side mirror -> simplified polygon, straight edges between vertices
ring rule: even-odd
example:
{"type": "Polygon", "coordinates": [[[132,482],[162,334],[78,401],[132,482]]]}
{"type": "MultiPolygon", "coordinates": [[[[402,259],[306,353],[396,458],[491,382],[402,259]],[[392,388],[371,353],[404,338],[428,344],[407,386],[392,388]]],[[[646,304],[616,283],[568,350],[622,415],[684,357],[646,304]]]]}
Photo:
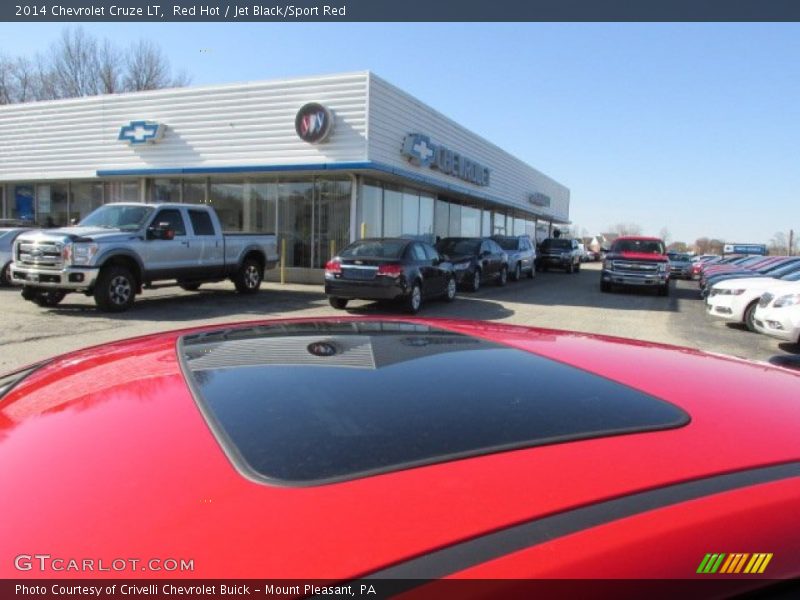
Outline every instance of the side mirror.
{"type": "Polygon", "coordinates": [[[491,255],[491,253],[489,250],[485,250],[481,252],[480,255],[481,258],[485,258],[491,255]]]}
{"type": "Polygon", "coordinates": [[[72,218],[71,220],[70,218],[69,224],[73,226],[77,225],[79,221],[78,218],[72,218]]]}
{"type": "Polygon", "coordinates": [[[169,227],[169,223],[163,222],[151,227],[148,230],[148,239],[173,240],[175,236],[175,230],[169,227]]]}

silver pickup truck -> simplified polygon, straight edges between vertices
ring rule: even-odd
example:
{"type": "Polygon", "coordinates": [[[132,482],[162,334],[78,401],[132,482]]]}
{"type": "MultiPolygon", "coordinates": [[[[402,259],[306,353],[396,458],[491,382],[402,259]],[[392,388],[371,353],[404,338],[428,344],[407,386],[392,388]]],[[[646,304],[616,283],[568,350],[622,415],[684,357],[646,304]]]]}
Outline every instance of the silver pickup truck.
{"type": "Polygon", "coordinates": [[[218,217],[212,208],[204,205],[174,204],[114,203],[101,206],[75,226],[56,229],[30,231],[18,236],[14,244],[11,283],[22,286],[22,297],[43,306],[55,306],[70,292],[80,292],[93,296],[99,309],[119,313],[130,308],[137,293],[157,282],[172,281],[187,290],[197,290],[202,283],[231,279],[239,293],[256,293],[260,287],[264,270],[274,268],[278,260],[276,237],[271,234],[223,234],[218,217]]]}

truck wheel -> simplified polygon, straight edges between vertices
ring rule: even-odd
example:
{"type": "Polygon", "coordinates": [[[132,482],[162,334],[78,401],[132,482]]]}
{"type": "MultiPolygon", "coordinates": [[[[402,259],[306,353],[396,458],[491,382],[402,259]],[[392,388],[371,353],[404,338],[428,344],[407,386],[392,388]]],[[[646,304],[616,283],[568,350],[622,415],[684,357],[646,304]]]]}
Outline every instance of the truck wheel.
{"type": "Polygon", "coordinates": [[[202,283],[182,283],[178,285],[182,289],[186,291],[196,291],[200,288],[201,284],[202,283]]]}
{"type": "Polygon", "coordinates": [[[23,286],[21,294],[24,300],[29,301],[34,301],[37,295],[37,291],[35,288],[28,286],[23,286]]]}
{"type": "Polygon", "coordinates": [[[345,309],[348,303],[348,299],[344,298],[334,297],[329,297],[329,303],[334,309],[341,310],[345,309]]]}
{"type": "Polygon", "coordinates": [[[658,294],[661,296],[668,296],[669,294],[669,283],[667,283],[662,286],[659,287],[658,294]]]}
{"type": "Polygon", "coordinates": [[[2,269],[0,272],[0,285],[7,286],[11,285],[11,262],[9,261],[2,269]]]}
{"type": "Polygon", "coordinates": [[[565,272],[568,274],[572,274],[574,271],[574,266],[572,262],[571,261],[569,265],[565,270],[565,272]]]}
{"type": "Polygon", "coordinates": [[[41,291],[37,293],[33,299],[34,303],[41,307],[53,307],[59,304],[63,300],[66,295],[65,291],[53,290],[51,291],[41,291]]]}
{"type": "Polygon", "coordinates": [[[96,304],[100,310],[108,312],[122,312],[127,310],[134,304],[136,285],[136,281],[130,270],[122,266],[110,266],[102,269],[94,289],[94,297],[96,304]]]}
{"type": "Polygon", "coordinates": [[[575,272],[578,273],[580,272],[581,268],[581,263],[579,262],[575,267],[575,272]]]}
{"type": "Polygon", "coordinates": [[[245,294],[252,294],[258,292],[262,281],[262,272],[260,264],[254,258],[245,259],[240,269],[236,274],[234,278],[234,282],[237,292],[245,294]]]}
{"type": "Polygon", "coordinates": [[[611,290],[611,286],[608,282],[602,281],[600,285],[601,292],[606,293],[610,292],[611,290]]]}
{"type": "Polygon", "coordinates": [[[528,274],[528,276],[530,279],[534,279],[535,277],[535,271],[539,269],[536,269],[532,266],[528,274]]]}

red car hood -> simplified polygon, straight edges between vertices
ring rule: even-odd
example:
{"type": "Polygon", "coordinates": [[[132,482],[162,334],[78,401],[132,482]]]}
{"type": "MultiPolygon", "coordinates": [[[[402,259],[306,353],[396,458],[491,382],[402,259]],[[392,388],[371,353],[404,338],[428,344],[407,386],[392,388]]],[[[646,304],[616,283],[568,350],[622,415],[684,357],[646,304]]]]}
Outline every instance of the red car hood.
{"type": "MultiPolygon", "coordinates": [[[[800,459],[800,404],[796,401],[800,375],[768,365],[712,356],[692,350],[590,335],[480,323],[419,319],[415,321],[523,349],[624,383],[683,407],[691,416],[690,424],[670,430],[605,437],[490,454],[325,485],[281,488],[246,479],[231,465],[194,400],[181,371],[176,350],[177,333],[162,334],[73,353],[36,371],[0,401],[0,468],[4,483],[0,504],[4,524],[0,544],[0,577],[86,577],[82,572],[21,572],[14,569],[14,557],[22,553],[103,559],[168,557],[194,560],[194,572],[147,573],[146,577],[237,578],[351,578],[447,545],[537,517],[658,486],[740,469],[800,459]]],[[[131,577],[143,574],[113,571],[102,576],[131,577]]]]}

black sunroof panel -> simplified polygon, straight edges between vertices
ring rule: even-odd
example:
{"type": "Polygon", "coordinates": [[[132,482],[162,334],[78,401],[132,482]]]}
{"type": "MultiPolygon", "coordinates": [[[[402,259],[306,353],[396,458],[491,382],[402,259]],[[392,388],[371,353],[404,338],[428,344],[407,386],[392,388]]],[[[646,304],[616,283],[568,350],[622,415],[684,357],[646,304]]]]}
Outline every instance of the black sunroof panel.
{"type": "Polygon", "coordinates": [[[678,407],[637,390],[550,359],[482,339],[425,326],[398,322],[316,322],[291,325],[259,326],[185,336],[180,345],[182,364],[201,408],[228,455],[245,474],[257,479],[292,485],[321,484],[503,450],[613,435],[679,427],[689,422],[689,416],[678,407]]]}

